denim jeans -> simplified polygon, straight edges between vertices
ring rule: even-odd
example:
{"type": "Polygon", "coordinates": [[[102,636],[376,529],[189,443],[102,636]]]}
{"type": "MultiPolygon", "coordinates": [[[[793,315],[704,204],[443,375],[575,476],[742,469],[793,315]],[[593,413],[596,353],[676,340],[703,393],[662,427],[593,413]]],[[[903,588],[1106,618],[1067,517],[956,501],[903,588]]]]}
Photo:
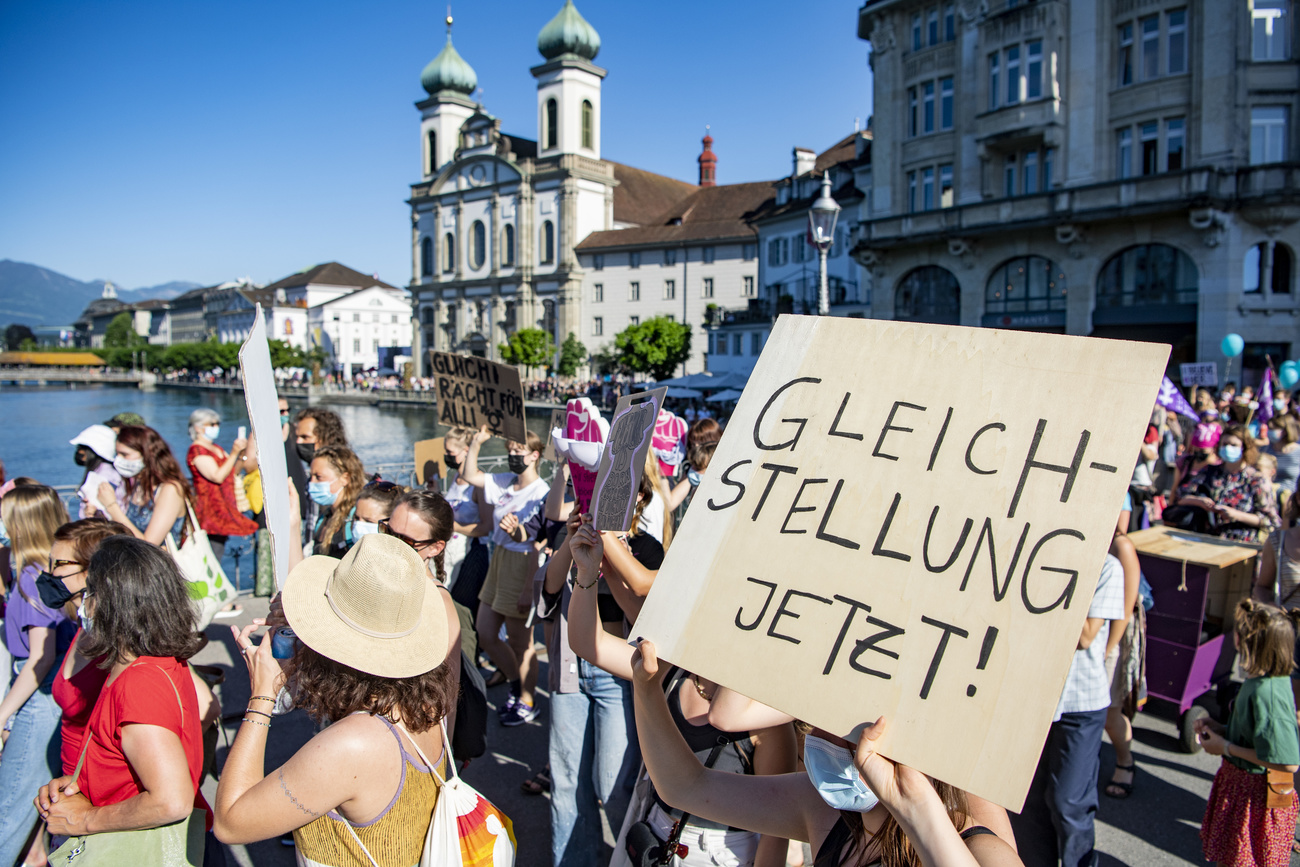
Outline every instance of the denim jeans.
{"type": "Polygon", "coordinates": [[[37,823],[38,815],[33,801],[40,787],[62,774],[60,754],[60,709],[47,691],[37,690],[14,715],[13,729],[0,757],[0,865],[10,865],[20,862],[25,854],[28,836],[37,823]]]}
{"type": "Polygon", "coordinates": [[[1065,713],[1051,727],[1021,813],[1010,815],[1021,859],[1027,865],[1063,865],[1067,867],[1091,867],[1096,864],[1094,819],[1098,806],[1097,780],[1100,768],[1099,753],[1106,712],[1102,711],[1065,713]]]}
{"type": "Polygon", "coordinates": [[[551,808],[553,866],[558,867],[596,867],[602,839],[598,802],[604,805],[606,816],[616,835],[630,800],[639,753],[636,744],[630,684],[579,659],[579,692],[566,694],[554,693],[550,700],[551,721],[549,751],[552,782],[551,808]]]}

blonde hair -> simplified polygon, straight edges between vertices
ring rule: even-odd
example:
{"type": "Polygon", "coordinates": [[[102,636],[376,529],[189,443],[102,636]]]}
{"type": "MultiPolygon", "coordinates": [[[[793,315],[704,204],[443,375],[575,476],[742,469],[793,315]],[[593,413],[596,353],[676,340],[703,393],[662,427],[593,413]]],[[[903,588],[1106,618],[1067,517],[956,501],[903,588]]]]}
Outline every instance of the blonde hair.
{"type": "Polygon", "coordinates": [[[466,448],[470,446],[475,433],[473,429],[463,426],[453,426],[446,431],[444,435],[444,442],[449,441],[455,442],[466,448]]]}
{"type": "Polygon", "coordinates": [[[321,539],[327,544],[342,529],[366,483],[364,467],[358,457],[348,447],[328,446],[316,451],[312,460],[325,459],[339,474],[348,476],[348,482],[336,498],[331,515],[322,530],[321,539]]]}
{"type": "MultiPolygon", "coordinates": [[[[663,531],[662,546],[666,554],[673,537],[673,520],[672,511],[669,506],[669,495],[667,485],[662,475],[658,461],[653,452],[649,451],[646,458],[645,477],[649,479],[652,489],[659,493],[663,508],[663,531]]],[[[635,534],[637,525],[644,509],[650,507],[650,497],[637,505],[636,517],[632,526],[635,534]]]]}
{"type": "MultiPolygon", "coordinates": [[[[68,521],[68,514],[57,492],[52,488],[40,485],[14,487],[0,502],[0,513],[11,541],[12,556],[16,573],[20,573],[31,565],[43,566],[48,562],[56,531],[68,521]]],[[[45,609],[38,600],[29,599],[25,592],[22,597],[39,610],[45,609]]]]}

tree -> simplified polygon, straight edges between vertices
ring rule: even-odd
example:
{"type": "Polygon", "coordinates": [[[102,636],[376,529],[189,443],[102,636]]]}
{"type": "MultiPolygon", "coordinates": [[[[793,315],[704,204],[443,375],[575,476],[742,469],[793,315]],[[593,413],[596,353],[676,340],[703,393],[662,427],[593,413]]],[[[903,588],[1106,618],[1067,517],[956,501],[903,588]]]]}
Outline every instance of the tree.
{"type": "Polygon", "coordinates": [[[110,349],[129,348],[144,342],[135,331],[134,318],[131,313],[124,311],[115,316],[110,322],[105,332],[104,347],[110,349]]]}
{"type": "Polygon", "coordinates": [[[616,336],[615,340],[620,366],[633,372],[650,374],[656,380],[670,378],[677,367],[684,363],[690,355],[691,341],[691,327],[680,323],[667,316],[658,316],[626,328],[616,336]]]}
{"type": "Polygon", "coordinates": [[[542,329],[528,328],[518,330],[509,337],[508,343],[499,345],[498,348],[505,363],[528,367],[549,367],[553,362],[555,351],[555,345],[550,335],[542,329]]]}
{"type": "Polygon", "coordinates": [[[18,351],[26,341],[35,341],[35,335],[31,328],[25,324],[13,323],[4,328],[4,339],[5,347],[10,351],[18,351]]]}
{"type": "Polygon", "coordinates": [[[560,358],[557,371],[560,376],[569,377],[575,376],[579,367],[587,361],[587,350],[584,344],[579,341],[574,333],[570,332],[563,344],[560,351],[560,358]]]}

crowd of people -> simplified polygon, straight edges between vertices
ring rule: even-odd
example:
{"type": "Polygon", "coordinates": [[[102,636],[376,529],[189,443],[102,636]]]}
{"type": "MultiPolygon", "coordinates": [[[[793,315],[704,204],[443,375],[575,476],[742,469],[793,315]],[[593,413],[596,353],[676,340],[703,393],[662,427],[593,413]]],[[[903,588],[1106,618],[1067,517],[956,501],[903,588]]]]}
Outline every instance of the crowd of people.
{"type": "MultiPolygon", "coordinates": [[[[279,415],[290,497],[290,574],[267,616],[231,633],[247,665],[251,697],[217,775],[213,672],[193,663],[209,621],[239,612],[196,603],[180,550],[200,533],[217,558],[227,538],[254,534],[266,524],[256,444],[241,434],[221,447],[221,418],[205,408],[191,414],[185,469],[158,433],[130,413],[89,428],[71,441],[85,474],[73,517],[53,489],[21,476],[0,486],[0,578],[5,592],[4,645],[12,673],[0,703],[0,866],[54,862],[72,846],[106,853],[113,844],[184,851],[186,864],[224,864],[225,845],[281,838],[305,864],[357,867],[419,864],[441,791],[457,771],[522,725],[546,727],[549,762],[519,780],[524,794],[549,793],[551,863],[597,867],[606,824],[618,837],[610,865],[802,865],[805,842],[822,865],[1088,865],[1096,861],[1094,821],[1099,794],[1127,799],[1138,784],[1130,721],[1143,699],[1146,589],[1130,531],[1161,520],[1234,540],[1264,542],[1254,595],[1238,605],[1232,625],[1246,679],[1230,714],[1197,729],[1206,751],[1224,757],[1201,827],[1206,858],[1225,864],[1288,864],[1298,815],[1292,776],[1300,766],[1300,740],[1292,680],[1300,598],[1299,420],[1284,397],[1261,424],[1249,395],[1200,393],[1196,422],[1159,410],[1152,416],[1025,807],[1016,815],[872,751],[889,720],[868,720],[856,744],[660,660],[650,642],[629,643],[642,604],[723,434],[717,419],[694,418],[673,464],[656,450],[648,454],[629,533],[597,532],[566,460],[543,467],[544,440],[534,433],[507,443],[505,472],[482,469],[487,432],[452,427],[444,436],[445,474],[411,490],[366,472],[337,413],[316,406],[279,415]],[[271,727],[295,708],[310,714],[317,728],[278,768],[265,767],[271,727]],[[1114,744],[1117,765],[1098,792],[1102,736],[1114,744]],[[546,705],[540,703],[538,640],[546,646],[546,705]],[[198,788],[206,773],[219,777],[211,804],[198,788]],[[487,690],[506,687],[491,725],[487,690]]],[[[504,847],[510,830],[498,822],[488,829],[504,847]]]]}

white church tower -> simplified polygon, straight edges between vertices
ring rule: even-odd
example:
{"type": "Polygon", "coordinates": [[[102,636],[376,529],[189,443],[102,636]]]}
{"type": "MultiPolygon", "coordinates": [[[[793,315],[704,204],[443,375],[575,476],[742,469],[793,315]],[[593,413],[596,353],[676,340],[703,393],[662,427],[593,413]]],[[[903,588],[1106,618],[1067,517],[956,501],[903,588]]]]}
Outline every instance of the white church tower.
{"type": "Polygon", "coordinates": [[[451,36],[452,18],[449,14],[446,19],[447,37],[445,45],[441,51],[424,69],[421,76],[421,84],[430,97],[416,104],[422,113],[421,132],[421,175],[426,181],[436,175],[442,167],[455,158],[462,124],[476,112],[476,103],[468,97],[477,87],[476,73],[454,48],[451,36]]]}
{"type": "Polygon", "coordinates": [[[566,0],[564,7],[538,34],[538,49],[547,62],[530,70],[538,82],[538,156],[544,158],[560,154],[576,154],[600,160],[601,82],[608,72],[592,63],[600,48],[600,38],[595,29],[584,19],[570,0],[566,0]]]}

